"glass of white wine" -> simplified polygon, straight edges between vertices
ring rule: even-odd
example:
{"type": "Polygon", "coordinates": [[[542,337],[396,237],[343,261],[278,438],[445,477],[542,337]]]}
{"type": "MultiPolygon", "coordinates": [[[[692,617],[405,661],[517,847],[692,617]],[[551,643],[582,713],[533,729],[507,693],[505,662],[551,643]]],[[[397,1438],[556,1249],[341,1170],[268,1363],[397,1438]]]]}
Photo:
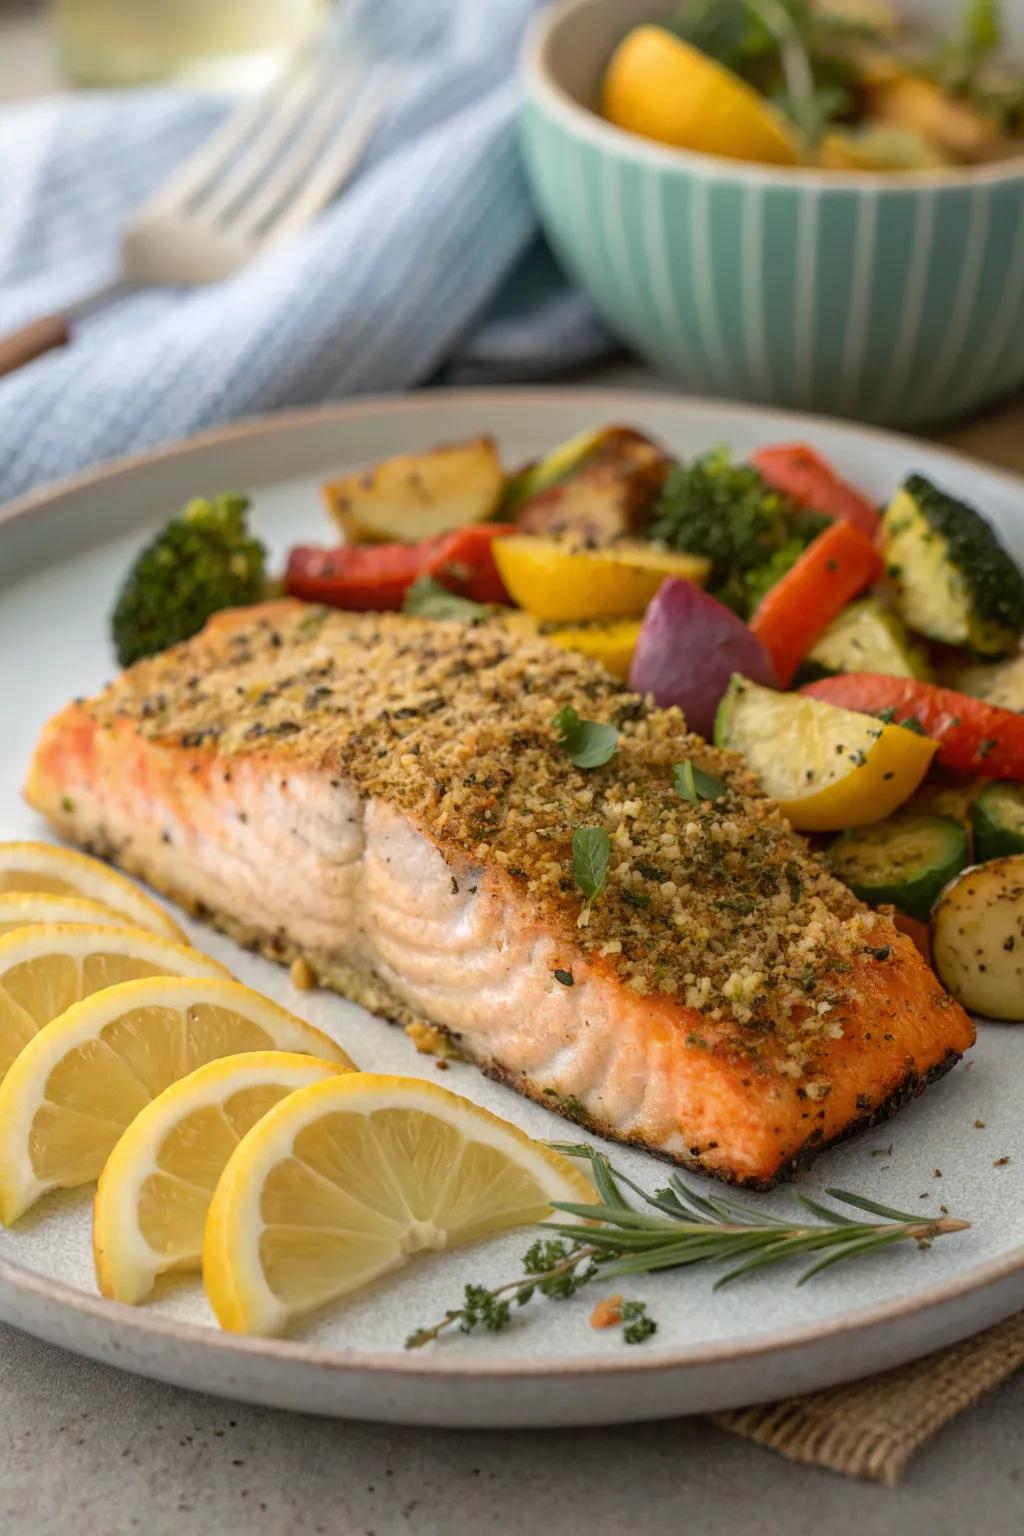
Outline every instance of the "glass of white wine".
{"type": "Polygon", "coordinates": [[[330,0],[53,0],[54,24],[63,66],[72,83],[93,86],[118,86],[173,79],[214,87],[242,88],[259,86],[269,78],[285,55],[326,18],[330,0]]]}

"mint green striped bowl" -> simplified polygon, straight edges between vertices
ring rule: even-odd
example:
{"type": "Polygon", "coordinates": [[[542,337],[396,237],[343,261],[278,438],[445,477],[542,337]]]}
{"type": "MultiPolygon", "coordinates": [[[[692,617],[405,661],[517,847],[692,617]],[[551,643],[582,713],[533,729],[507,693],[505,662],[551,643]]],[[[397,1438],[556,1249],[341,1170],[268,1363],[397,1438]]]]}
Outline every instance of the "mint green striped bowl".
{"type": "MultiPolygon", "coordinates": [[[[660,146],[612,127],[594,112],[603,69],[616,43],[632,24],[658,17],[658,0],[564,0],[536,17],[523,52],[525,160],[543,225],[560,260],[621,339],[689,392],[774,404],[904,426],[947,422],[1007,395],[1024,383],[1024,159],[962,172],[888,175],[804,171],[742,164],[660,146]]],[[[956,0],[916,0],[905,12],[938,28],[956,0]]]]}

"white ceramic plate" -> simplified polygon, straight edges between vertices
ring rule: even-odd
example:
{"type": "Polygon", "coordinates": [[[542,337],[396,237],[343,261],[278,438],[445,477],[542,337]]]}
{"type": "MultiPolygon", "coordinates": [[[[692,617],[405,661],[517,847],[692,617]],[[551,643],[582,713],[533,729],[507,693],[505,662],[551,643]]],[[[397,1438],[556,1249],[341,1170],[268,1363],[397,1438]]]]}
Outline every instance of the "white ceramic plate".
{"type": "MultiPolygon", "coordinates": [[[[443,1425],[545,1426],[638,1420],[720,1408],[818,1388],[890,1367],[969,1335],[1024,1307],[1024,1116],[1024,1028],[984,1026],[972,1057],[884,1127],[822,1157],[802,1185],[816,1195],[837,1184],[925,1214],[942,1204],[974,1225],[924,1253],[910,1247],[829,1271],[799,1291],[790,1272],[774,1271],[713,1296],[707,1271],[639,1278],[626,1292],[645,1298],[660,1327],[652,1342],[633,1348],[588,1327],[589,1301],[531,1305],[504,1334],[452,1338],[412,1356],[401,1347],[407,1334],[457,1302],[464,1282],[512,1277],[528,1240],[522,1233],[469,1251],[425,1259],[283,1342],[246,1341],[215,1330],[198,1281],[179,1279],[146,1308],[131,1309],[99,1299],[91,1272],[88,1192],[51,1197],[0,1239],[0,1318],[58,1344],[157,1378],[254,1402],[360,1418],[443,1425]]],[[[242,425],[79,478],[0,512],[0,655],[3,659],[0,837],[46,837],[46,828],[20,801],[20,783],[43,720],[72,696],[94,691],[113,671],[105,621],[116,586],[139,541],[192,495],[233,487],[255,492],[254,525],[279,556],[295,541],[330,541],[316,486],[326,474],[393,452],[492,430],[512,464],[596,422],[634,422],[685,456],[725,441],[744,455],[760,443],[805,437],[881,501],[909,470],[921,470],[978,505],[1024,559],[1024,485],[912,440],[774,413],[598,391],[476,392],[366,402],[242,425]]],[[[417,1055],[403,1034],[331,994],[296,994],[285,973],[201,926],[189,925],[192,938],[237,974],[340,1038],[358,1060],[373,1069],[438,1077],[432,1059],[417,1055]]],[[[440,1080],[541,1136],[565,1136],[564,1124],[462,1064],[440,1080]]],[[[664,1167],[643,1154],[622,1152],[615,1159],[649,1186],[663,1178],[664,1167]]],[[[791,1200],[784,1190],[756,1198],[780,1212],[791,1200]]]]}

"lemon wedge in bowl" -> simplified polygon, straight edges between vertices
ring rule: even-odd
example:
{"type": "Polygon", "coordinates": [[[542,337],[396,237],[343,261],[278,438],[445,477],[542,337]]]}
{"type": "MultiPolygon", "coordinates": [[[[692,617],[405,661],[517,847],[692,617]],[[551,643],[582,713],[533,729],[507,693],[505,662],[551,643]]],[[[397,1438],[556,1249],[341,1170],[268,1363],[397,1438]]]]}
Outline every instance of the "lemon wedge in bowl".
{"type": "Polygon", "coordinates": [[[420,1079],[358,1073],[341,1076],[295,1092],[268,1112],[242,1140],[221,1175],[207,1218],[203,1262],[204,1284],[214,1313],[225,1330],[262,1335],[280,1334],[293,1319],[353,1292],[402,1265],[418,1251],[450,1248],[545,1218],[553,1200],[591,1202],[595,1197],[591,1182],[566,1158],[466,1099],[420,1079]]]}
{"type": "Polygon", "coordinates": [[[0,1082],[16,1057],[38,1031],[78,1001],[112,985],[149,975],[228,977],[228,971],[216,961],[198,951],[136,928],[118,929],[89,924],[43,924],[17,928],[0,939],[0,1082]]]}
{"type": "Polygon", "coordinates": [[[799,143],[787,122],[769,101],[745,81],[705,53],[658,25],[636,25],[623,39],[612,58],[603,82],[602,109],[606,118],[619,127],[656,141],[728,159],[782,165],[796,165],[801,157],[799,143]]]}
{"type": "Polygon", "coordinates": [[[211,1060],[250,1051],[281,1050],[309,1054],[351,1068],[351,1060],[330,1038],[254,991],[219,977],[157,975],[111,987],[76,1004],[44,1028],[23,1048],[0,1087],[0,1222],[11,1224],[49,1189],[74,1187],[97,1179],[121,1135],[137,1114],[168,1086],[211,1060]]]}
{"type": "Polygon", "coordinates": [[[133,1305],[145,1300],[160,1272],[201,1269],[203,1229],[208,1207],[222,1170],[241,1139],[264,1114],[289,1093],[349,1069],[344,1063],[283,1051],[248,1052],[211,1061],[167,1088],[140,1112],[119,1139],[102,1172],[96,1194],[93,1230],[96,1276],[102,1295],[133,1305]]]}
{"type": "Polygon", "coordinates": [[[179,943],[186,942],[184,933],[160,905],[142,892],[133,882],[99,860],[78,852],[47,843],[22,841],[0,843],[0,892],[43,892],[79,896],[99,902],[121,914],[126,922],[179,943]]]}

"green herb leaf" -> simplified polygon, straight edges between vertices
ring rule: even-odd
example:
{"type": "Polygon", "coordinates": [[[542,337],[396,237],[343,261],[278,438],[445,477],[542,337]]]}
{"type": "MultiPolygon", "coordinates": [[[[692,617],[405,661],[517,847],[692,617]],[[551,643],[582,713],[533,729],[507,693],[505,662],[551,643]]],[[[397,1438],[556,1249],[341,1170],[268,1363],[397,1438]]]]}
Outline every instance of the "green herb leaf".
{"type": "Polygon", "coordinates": [[[453,593],[431,577],[421,577],[406,591],[402,611],[407,614],[434,619],[452,619],[476,622],[488,616],[488,607],[453,593]]]}
{"type": "Polygon", "coordinates": [[[573,862],[573,872],[576,883],[583,890],[589,901],[597,899],[605,885],[610,854],[610,840],[604,828],[583,826],[576,829],[572,839],[573,862]]]}
{"type": "Polygon", "coordinates": [[[680,796],[694,805],[707,801],[714,802],[724,797],[728,791],[726,785],[699,769],[688,759],[674,766],[674,788],[680,796]]]}
{"type": "Polygon", "coordinates": [[[556,968],[553,972],[554,977],[562,986],[571,987],[574,985],[574,978],[573,973],[569,970],[561,968],[556,968]]]}
{"type": "MultiPolygon", "coordinates": [[[[540,1225],[546,1235],[533,1243],[522,1259],[522,1274],[494,1288],[466,1285],[463,1306],[447,1311],[435,1325],[417,1330],[407,1341],[407,1348],[421,1347],[451,1329],[496,1331],[508,1326],[511,1300],[522,1307],[536,1295],[559,1301],[569,1299],[593,1279],[682,1268],[700,1263],[727,1261],[730,1265],[712,1289],[804,1255],[812,1260],[796,1279],[801,1285],[828,1266],[908,1241],[921,1244],[965,1230],[969,1223],[944,1215],[936,1217],[901,1211],[834,1188],[826,1192],[831,1199],[881,1221],[854,1217],[799,1193],[795,1197],[797,1209],[789,1219],[722,1194],[705,1193],[673,1172],[669,1187],[650,1193],[612,1165],[606,1155],[590,1145],[552,1142],[555,1151],[590,1162],[595,1186],[594,1203],[552,1202],[561,1217],[582,1218],[588,1225],[556,1218],[540,1225]],[[624,1191],[640,1198],[642,1205],[632,1203],[624,1191]]],[[[641,1343],[657,1329],[642,1301],[625,1301],[620,1308],[624,1343],[641,1343]]]]}
{"type": "Polygon", "coordinates": [[[554,717],[552,723],[559,733],[560,742],[573,765],[587,771],[604,765],[615,755],[619,740],[619,731],[614,725],[580,719],[572,706],[565,706],[554,717]]]}

